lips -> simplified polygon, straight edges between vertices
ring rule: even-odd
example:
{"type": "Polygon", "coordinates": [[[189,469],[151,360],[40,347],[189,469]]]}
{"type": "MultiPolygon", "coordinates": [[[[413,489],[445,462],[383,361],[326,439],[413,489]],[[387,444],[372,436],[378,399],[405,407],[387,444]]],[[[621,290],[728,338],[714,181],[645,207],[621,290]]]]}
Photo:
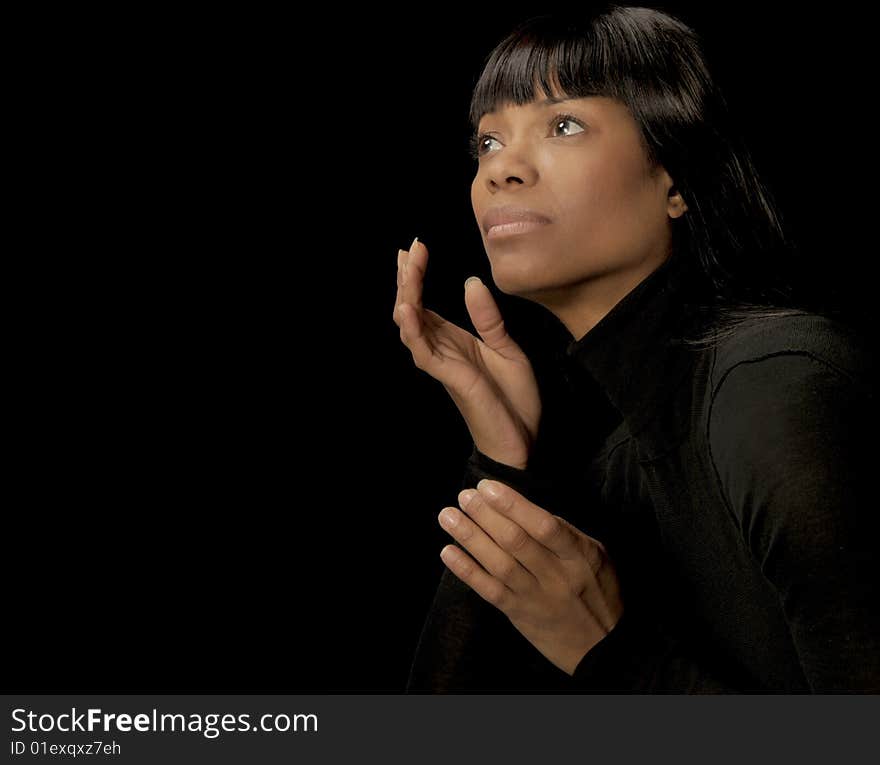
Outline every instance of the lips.
{"type": "Polygon", "coordinates": [[[516,227],[512,226],[507,230],[530,230],[538,225],[552,223],[551,219],[545,215],[529,208],[511,205],[501,205],[489,209],[482,219],[483,231],[488,235],[493,226],[504,226],[508,224],[534,224],[516,227]]]}

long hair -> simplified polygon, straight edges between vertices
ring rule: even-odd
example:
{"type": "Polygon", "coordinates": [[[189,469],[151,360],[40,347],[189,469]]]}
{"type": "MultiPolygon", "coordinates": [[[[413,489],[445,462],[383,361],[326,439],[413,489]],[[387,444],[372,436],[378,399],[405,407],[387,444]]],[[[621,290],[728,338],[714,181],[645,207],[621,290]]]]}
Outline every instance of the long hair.
{"type": "Polygon", "coordinates": [[[706,320],[686,343],[702,348],[732,333],[743,322],[759,321],[811,311],[835,312],[833,305],[821,306],[802,277],[797,245],[787,238],[776,203],[758,173],[725,100],[710,73],[699,35],[678,19],[654,9],[605,3],[567,12],[534,16],[518,26],[489,53],[473,90],[468,118],[475,132],[483,115],[506,103],[524,105],[534,100],[536,82],[548,95],[558,89],[567,97],[606,96],[625,104],[639,127],[651,172],[665,167],[688,207],[684,215],[672,220],[672,257],[684,259],[692,276],[695,311],[706,320]]]}

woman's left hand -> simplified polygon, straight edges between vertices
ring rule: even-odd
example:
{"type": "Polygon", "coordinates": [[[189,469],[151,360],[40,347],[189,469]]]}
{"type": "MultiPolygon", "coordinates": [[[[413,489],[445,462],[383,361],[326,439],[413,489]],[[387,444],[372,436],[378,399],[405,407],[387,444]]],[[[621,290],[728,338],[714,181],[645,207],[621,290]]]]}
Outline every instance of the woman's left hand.
{"type": "Polygon", "coordinates": [[[557,667],[571,676],[580,661],[616,624],[623,612],[619,581],[614,567],[601,542],[585,534],[562,518],[546,511],[504,483],[482,479],[476,489],[463,490],[458,497],[463,513],[452,507],[445,507],[438,517],[441,524],[470,554],[451,544],[441,550],[441,558],[454,574],[484,599],[505,613],[517,630],[557,667]],[[444,521],[447,513],[457,521],[453,526],[444,521]]]}

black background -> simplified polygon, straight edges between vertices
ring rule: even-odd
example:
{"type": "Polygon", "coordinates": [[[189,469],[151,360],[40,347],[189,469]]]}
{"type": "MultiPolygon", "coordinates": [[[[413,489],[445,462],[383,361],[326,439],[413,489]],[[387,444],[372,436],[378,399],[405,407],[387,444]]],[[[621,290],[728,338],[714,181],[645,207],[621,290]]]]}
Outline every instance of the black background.
{"type": "MultiPolygon", "coordinates": [[[[7,658],[3,686],[9,691],[397,692],[403,689],[418,635],[443,565],[438,552],[450,539],[435,521],[441,507],[454,503],[471,443],[465,425],[440,385],[415,368],[393,322],[396,252],[418,236],[431,250],[424,304],[469,328],[461,286],[468,275],[490,273],[470,204],[467,106],[484,58],[514,24],[546,7],[470,6],[460,10],[414,4],[401,11],[329,8],[306,16],[258,11],[126,11],[124,16],[78,10],[19,21],[11,119],[22,135],[11,156],[22,169],[11,207],[8,375],[12,380],[4,565],[7,658]]],[[[869,310],[874,131],[864,93],[874,91],[869,44],[852,18],[758,3],[651,3],[677,15],[702,34],[714,70],[810,269],[827,289],[869,310]]],[[[527,325],[531,308],[494,291],[514,333],[527,325]]]]}

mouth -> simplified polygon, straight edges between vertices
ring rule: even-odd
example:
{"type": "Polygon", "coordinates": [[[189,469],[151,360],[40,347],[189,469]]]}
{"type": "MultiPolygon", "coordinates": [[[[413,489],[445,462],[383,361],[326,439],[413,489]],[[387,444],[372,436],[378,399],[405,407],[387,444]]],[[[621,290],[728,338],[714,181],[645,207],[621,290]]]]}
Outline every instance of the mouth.
{"type": "Polygon", "coordinates": [[[483,217],[482,223],[488,239],[495,239],[526,234],[534,231],[552,222],[550,218],[542,213],[528,208],[510,204],[506,204],[489,208],[483,217]]]}
{"type": "Polygon", "coordinates": [[[530,220],[528,221],[518,221],[493,225],[488,230],[487,235],[487,239],[494,239],[510,237],[528,233],[548,225],[548,222],[530,220]]]}

